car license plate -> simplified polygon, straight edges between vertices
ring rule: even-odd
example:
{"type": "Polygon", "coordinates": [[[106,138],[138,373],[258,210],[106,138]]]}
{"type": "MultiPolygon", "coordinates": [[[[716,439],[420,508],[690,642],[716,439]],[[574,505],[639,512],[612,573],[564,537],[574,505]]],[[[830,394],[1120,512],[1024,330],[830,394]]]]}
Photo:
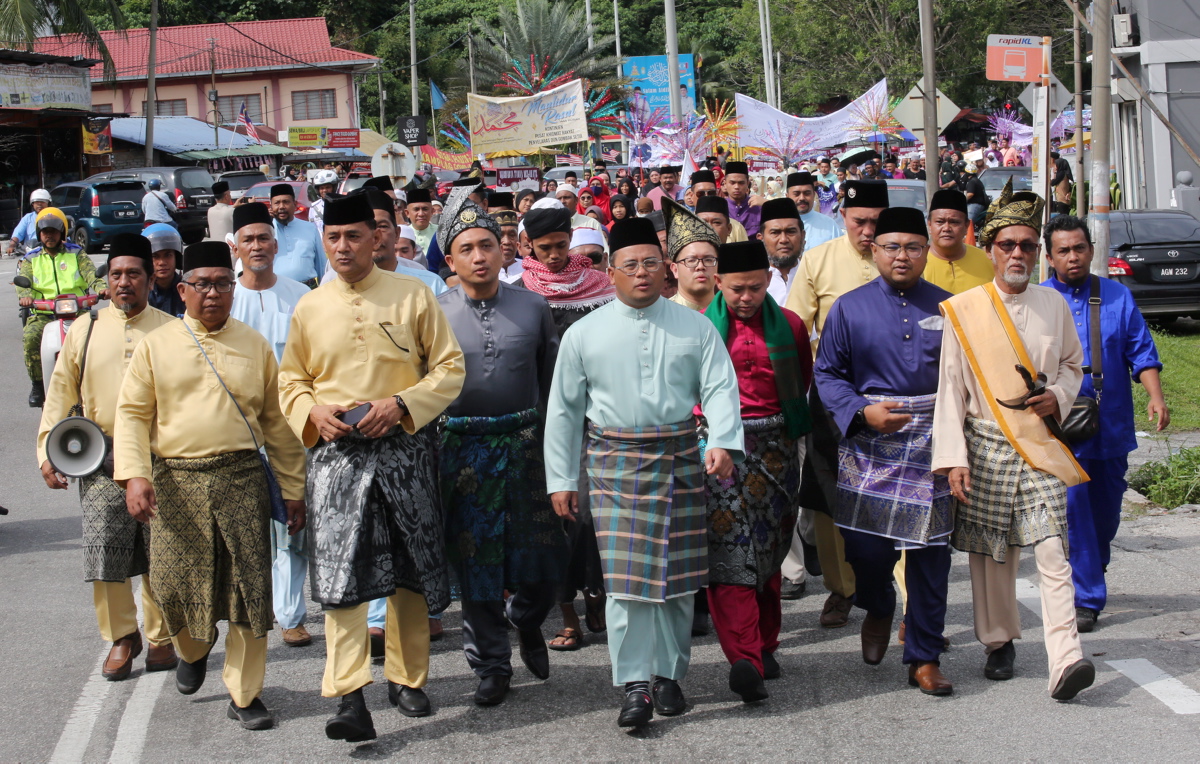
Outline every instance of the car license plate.
{"type": "Polygon", "coordinates": [[[1161,281],[1177,281],[1190,280],[1196,273],[1194,265],[1181,265],[1179,266],[1160,266],[1157,270],[1157,278],[1161,281]]]}
{"type": "Polygon", "coordinates": [[[115,213],[116,217],[123,218],[133,218],[137,216],[137,211],[133,210],[126,210],[122,211],[120,210],[115,213]]]}
{"type": "Polygon", "coordinates": [[[211,206],[213,200],[206,198],[197,198],[197,206],[202,207],[206,207],[211,206]]]}

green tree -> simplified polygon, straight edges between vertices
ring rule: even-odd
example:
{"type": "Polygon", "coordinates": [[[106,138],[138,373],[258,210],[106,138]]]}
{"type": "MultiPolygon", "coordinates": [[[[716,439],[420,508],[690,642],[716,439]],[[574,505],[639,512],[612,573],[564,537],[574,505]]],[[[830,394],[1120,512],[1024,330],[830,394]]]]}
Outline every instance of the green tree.
{"type": "Polygon", "coordinates": [[[20,45],[31,51],[38,36],[55,35],[80,35],[103,61],[106,74],[111,76],[113,72],[113,62],[100,34],[101,29],[92,18],[92,12],[101,5],[107,14],[106,19],[112,26],[107,28],[124,28],[125,20],[117,0],[0,0],[0,40],[4,40],[9,45],[20,45]]]}

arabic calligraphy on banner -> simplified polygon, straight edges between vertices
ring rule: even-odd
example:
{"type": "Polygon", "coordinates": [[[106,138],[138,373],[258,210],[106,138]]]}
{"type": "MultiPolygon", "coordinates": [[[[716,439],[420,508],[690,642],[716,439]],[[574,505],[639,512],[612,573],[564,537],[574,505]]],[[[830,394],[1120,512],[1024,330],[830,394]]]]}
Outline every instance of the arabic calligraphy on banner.
{"type": "Polygon", "coordinates": [[[557,88],[527,97],[494,98],[468,94],[468,105],[472,152],[476,154],[508,150],[524,150],[537,149],[543,146],[588,140],[586,110],[582,81],[577,79],[557,88]]]}
{"type": "Polygon", "coordinates": [[[738,140],[743,150],[770,148],[771,135],[796,128],[810,134],[813,148],[828,148],[856,140],[863,135],[862,117],[867,105],[881,101],[886,104],[888,95],[886,78],[879,81],[861,96],[843,108],[830,114],[812,118],[802,118],[787,114],[762,102],[741,94],[735,94],[735,103],[739,123],[738,140]]]}

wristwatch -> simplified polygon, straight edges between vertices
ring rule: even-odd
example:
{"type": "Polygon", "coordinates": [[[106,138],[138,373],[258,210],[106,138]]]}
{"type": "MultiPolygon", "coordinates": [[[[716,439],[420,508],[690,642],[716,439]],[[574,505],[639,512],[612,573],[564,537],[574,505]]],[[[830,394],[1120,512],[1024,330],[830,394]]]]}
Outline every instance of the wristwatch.
{"type": "Polygon", "coordinates": [[[851,426],[852,434],[860,431],[868,427],[868,426],[865,416],[865,407],[858,409],[851,421],[851,426]]]}
{"type": "Polygon", "coordinates": [[[409,410],[399,394],[391,396],[396,402],[400,410],[400,417],[402,420],[403,417],[409,410]]]}

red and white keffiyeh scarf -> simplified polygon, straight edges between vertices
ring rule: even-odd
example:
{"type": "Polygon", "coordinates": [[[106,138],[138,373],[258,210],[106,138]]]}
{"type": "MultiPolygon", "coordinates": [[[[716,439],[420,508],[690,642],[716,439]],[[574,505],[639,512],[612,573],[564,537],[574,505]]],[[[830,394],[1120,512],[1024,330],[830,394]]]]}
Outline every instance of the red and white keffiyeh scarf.
{"type": "Polygon", "coordinates": [[[530,290],[545,297],[553,308],[587,309],[601,306],[615,298],[615,291],[605,274],[592,268],[592,260],[585,255],[571,255],[565,268],[554,274],[532,255],[523,259],[524,272],[522,278],[524,285],[530,290]]]}

